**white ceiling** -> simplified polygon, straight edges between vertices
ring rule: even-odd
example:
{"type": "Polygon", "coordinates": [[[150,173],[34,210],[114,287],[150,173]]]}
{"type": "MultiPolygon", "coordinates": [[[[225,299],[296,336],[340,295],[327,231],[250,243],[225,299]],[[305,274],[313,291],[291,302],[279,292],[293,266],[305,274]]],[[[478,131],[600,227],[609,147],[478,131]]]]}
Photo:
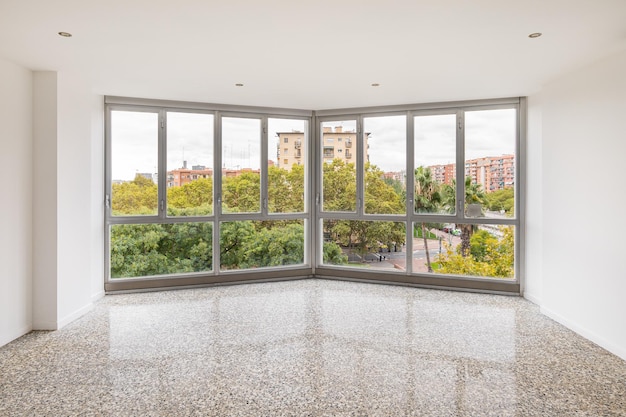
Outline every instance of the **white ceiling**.
{"type": "Polygon", "coordinates": [[[338,108],[529,95],[539,90],[545,82],[579,66],[626,47],[626,0],[315,0],[235,0],[221,1],[199,0],[0,0],[0,57],[35,70],[56,70],[85,78],[99,94],[219,103],[312,109],[338,108]],[[73,33],[73,38],[58,37],[59,30],[73,33]],[[542,38],[528,39],[531,32],[543,32],[542,38]]]}

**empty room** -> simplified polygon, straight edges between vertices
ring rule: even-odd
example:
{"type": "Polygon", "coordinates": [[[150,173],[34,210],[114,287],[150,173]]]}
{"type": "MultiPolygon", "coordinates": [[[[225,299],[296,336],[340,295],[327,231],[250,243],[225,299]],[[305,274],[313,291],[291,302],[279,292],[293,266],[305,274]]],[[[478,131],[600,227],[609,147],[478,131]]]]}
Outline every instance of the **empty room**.
{"type": "Polygon", "coordinates": [[[622,0],[501,2],[496,0],[257,2],[111,0],[107,2],[3,0],[0,5],[0,165],[4,170],[0,260],[0,416],[626,416],[626,274],[620,260],[626,247],[620,221],[626,198],[619,171],[626,149],[622,119],[626,111],[626,6],[622,0]]]}

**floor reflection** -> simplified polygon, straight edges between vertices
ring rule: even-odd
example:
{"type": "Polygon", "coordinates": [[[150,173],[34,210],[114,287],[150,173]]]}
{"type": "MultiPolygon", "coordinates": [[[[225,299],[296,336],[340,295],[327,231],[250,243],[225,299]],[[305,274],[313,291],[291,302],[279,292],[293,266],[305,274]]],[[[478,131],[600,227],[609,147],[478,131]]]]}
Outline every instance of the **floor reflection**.
{"type": "Polygon", "coordinates": [[[196,415],[200,416],[255,415],[353,415],[380,416],[418,415],[443,416],[574,415],[583,409],[586,415],[624,415],[626,364],[538,313],[536,306],[518,298],[322,280],[299,281],[164,292],[108,296],[97,305],[95,311],[57,332],[34,332],[0,349],[0,415],[196,415]]]}

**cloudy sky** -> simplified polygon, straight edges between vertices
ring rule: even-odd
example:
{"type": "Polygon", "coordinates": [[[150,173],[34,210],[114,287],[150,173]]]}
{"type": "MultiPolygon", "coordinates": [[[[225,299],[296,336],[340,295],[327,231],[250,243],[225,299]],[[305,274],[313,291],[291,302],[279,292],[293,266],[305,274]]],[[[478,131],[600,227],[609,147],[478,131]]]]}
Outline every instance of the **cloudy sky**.
{"type": "MultiPolygon", "coordinates": [[[[117,180],[132,180],[137,173],[155,173],[157,169],[158,119],[157,113],[114,111],[112,115],[112,179],[117,180]]],[[[183,167],[183,161],[187,161],[187,166],[201,165],[213,168],[214,120],[212,115],[193,113],[178,113],[170,112],[167,121],[167,170],[183,167]]],[[[466,159],[515,153],[515,109],[501,110],[475,111],[465,113],[466,159]]],[[[417,116],[414,124],[415,156],[415,166],[454,163],[456,148],[456,124],[455,115],[439,115],[417,116]]],[[[365,117],[364,130],[370,132],[369,147],[370,161],[385,171],[400,171],[405,169],[406,135],[406,116],[365,117]]],[[[259,168],[261,160],[261,127],[259,119],[231,118],[224,117],[222,121],[223,146],[222,153],[222,165],[227,168],[259,168]]],[[[276,161],[277,132],[306,131],[306,122],[301,120],[268,119],[268,158],[276,161]]],[[[343,126],[344,130],[354,130],[356,125],[354,121],[325,122],[325,126],[343,126]]]]}

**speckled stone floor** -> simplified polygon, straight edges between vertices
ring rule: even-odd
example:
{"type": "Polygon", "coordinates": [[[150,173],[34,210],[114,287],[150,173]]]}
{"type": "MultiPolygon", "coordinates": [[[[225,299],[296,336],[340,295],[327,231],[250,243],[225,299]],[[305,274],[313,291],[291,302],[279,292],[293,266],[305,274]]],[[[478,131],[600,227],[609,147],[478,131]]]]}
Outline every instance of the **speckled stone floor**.
{"type": "Polygon", "coordinates": [[[525,416],[626,416],[626,362],[541,315],[536,306],[521,298],[322,280],[297,281],[108,296],[96,304],[95,310],[57,332],[32,332],[0,349],[0,416],[525,416]]]}

